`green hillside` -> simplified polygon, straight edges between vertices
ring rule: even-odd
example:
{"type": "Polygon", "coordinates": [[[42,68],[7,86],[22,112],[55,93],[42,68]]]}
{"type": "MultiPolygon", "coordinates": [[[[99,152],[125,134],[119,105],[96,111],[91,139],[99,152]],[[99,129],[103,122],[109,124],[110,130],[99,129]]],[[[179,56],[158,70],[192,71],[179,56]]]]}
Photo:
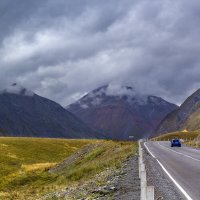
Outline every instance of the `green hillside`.
{"type": "Polygon", "coordinates": [[[114,168],[119,167],[122,161],[128,156],[136,151],[136,143],[128,142],[100,141],[102,140],[78,140],[46,139],[24,138],[0,138],[0,199],[36,199],[42,195],[60,188],[65,187],[80,181],[85,181],[95,174],[108,168],[114,168]],[[74,162],[61,162],[68,157],[72,160],[74,155],[74,162]],[[47,170],[54,169],[52,173],[47,170]],[[80,155],[76,152],[83,152],[80,155]]]}

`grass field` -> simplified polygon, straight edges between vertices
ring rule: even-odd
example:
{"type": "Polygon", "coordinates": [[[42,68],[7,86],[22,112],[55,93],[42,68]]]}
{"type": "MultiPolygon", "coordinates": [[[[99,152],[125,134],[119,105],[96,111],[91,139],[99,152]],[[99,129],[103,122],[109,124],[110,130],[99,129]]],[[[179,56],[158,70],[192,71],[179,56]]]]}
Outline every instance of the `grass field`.
{"type": "Polygon", "coordinates": [[[197,137],[190,141],[190,140],[186,142],[186,145],[191,146],[196,148],[200,148],[200,133],[197,137]]]}
{"type": "Polygon", "coordinates": [[[136,143],[130,142],[120,142],[96,140],[75,140],[53,139],[18,138],[0,138],[0,199],[36,199],[40,196],[61,187],[65,187],[71,184],[89,179],[90,177],[107,168],[116,168],[120,166],[121,162],[129,156],[137,151],[136,143]],[[74,155],[74,153],[85,147],[85,145],[93,145],[93,144],[97,145],[93,149],[77,159],[75,163],[68,167],[54,173],[50,173],[47,171],[62,161],[67,157],[74,155]]]}

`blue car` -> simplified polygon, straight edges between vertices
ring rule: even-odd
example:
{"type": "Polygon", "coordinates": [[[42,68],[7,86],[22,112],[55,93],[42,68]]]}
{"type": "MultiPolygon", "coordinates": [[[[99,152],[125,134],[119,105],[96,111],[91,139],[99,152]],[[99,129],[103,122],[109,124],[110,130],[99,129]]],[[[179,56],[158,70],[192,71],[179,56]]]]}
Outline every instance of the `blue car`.
{"type": "Polygon", "coordinates": [[[178,146],[176,147],[181,147],[181,144],[180,139],[172,139],[171,142],[171,147],[178,146]]]}

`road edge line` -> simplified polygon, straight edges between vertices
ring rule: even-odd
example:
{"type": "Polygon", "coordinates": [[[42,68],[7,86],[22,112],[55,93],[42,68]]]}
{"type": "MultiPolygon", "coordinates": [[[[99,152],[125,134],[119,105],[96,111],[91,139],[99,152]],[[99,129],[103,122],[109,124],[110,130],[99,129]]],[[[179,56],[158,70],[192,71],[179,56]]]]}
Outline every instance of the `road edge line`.
{"type": "Polygon", "coordinates": [[[166,169],[158,159],[156,159],[157,161],[164,171],[173,182],[184,195],[188,200],[192,200],[192,199],[188,194],[179,184],[172,176],[166,169]]]}
{"type": "Polygon", "coordinates": [[[144,144],[144,145],[147,150],[153,158],[156,158],[146,145],[146,141],[144,144]]]}

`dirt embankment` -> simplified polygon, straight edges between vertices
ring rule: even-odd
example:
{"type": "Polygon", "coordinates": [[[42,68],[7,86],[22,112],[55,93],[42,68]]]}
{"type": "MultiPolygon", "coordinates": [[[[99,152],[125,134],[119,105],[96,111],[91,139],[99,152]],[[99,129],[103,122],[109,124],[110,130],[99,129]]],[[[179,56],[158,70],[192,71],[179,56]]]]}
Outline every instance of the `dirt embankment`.
{"type": "MultiPolygon", "coordinates": [[[[107,168],[103,171],[97,174],[87,181],[81,182],[72,186],[64,188],[61,190],[50,193],[39,199],[45,199],[43,200],[51,199],[78,200],[76,199],[83,200],[112,200],[110,199],[117,200],[140,200],[140,181],[138,171],[138,155],[132,155],[127,158],[122,164],[120,168],[114,170],[110,168],[107,168]]],[[[58,172],[65,168],[70,166],[75,163],[75,161],[79,159],[89,152],[93,149],[97,147],[97,145],[88,145],[76,153],[72,156],[63,161],[61,164],[50,170],[51,173],[58,172]]]]}
{"type": "Polygon", "coordinates": [[[75,164],[78,159],[80,160],[81,159],[88,153],[90,152],[99,146],[101,146],[101,143],[97,144],[89,144],[85,146],[78,151],[67,158],[65,160],[49,170],[50,173],[54,173],[62,171],[63,169],[67,169],[68,168],[74,164],[75,164]]]}

